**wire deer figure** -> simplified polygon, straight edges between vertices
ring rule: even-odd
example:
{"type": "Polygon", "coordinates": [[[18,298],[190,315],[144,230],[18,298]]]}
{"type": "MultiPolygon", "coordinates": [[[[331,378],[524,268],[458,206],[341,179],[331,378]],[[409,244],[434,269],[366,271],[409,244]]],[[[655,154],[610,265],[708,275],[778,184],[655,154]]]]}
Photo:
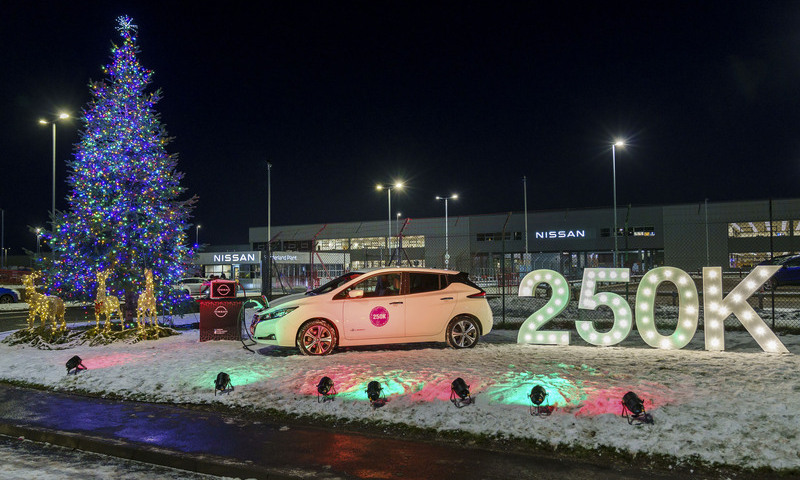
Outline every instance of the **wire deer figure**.
{"type": "Polygon", "coordinates": [[[22,277],[23,284],[25,287],[26,297],[29,304],[28,327],[33,329],[36,319],[37,315],[44,327],[48,321],[52,321],[52,326],[53,330],[60,329],[66,329],[65,316],[65,305],[61,298],[36,292],[35,280],[40,278],[41,273],[36,272],[22,277]]]}
{"type": "Polygon", "coordinates": [[[145,291],[139,295],[137,303],[137,322],[140,329],[144,328],[147,321],[149,318],[151,326],[157,325],[157,315],[156,300],[154,292],[154,287],[153,274],[151,269],[144,269],[145,279],[145,291]]]}
{"type": "Polygon", "coordinates": [[[111,315],[116,312],[124,326],[124,321],[119,300],[116,296],[107,295],[106,288],[106,281],[111,274],[111,269],[103,271],[98,271],[96,275],[97,283],[97,289],[95,303],[95,309],[96,327],[99,328],[100,314],[105,315],[104,330],[109,330],[111,323],[111,315]]]}

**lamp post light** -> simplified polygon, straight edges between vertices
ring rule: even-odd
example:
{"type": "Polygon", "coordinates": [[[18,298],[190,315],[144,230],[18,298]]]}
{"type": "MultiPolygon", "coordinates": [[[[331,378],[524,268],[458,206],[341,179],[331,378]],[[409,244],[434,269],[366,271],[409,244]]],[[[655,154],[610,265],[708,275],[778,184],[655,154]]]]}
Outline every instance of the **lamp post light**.
{"type": "Polygon", "coordinates": [[[613,212],[614,220],[613,224],[614,232],[613,230],[614,246],[613,262],[615,269],[618,265],[618,246],[617,207],[616,178],[616,147],[624,147],[625,143],[621,140],[617,140],[612,146],[612,162],[613,184],[613,212]]]}
{"type": "Polygon", "coordinates": [[[435,196],[436,200],[444,200],[445,210],[445,245],[446,249],[445,254],[445,269],[449,269],[449,235],[448,212],[448,200],[454,200],[458,198],[458,194],[453,194],[448,197],[435,196]]]}
{"type": "Polygon", "coordinates": [[[70,115],[62,112],[52,121],[48,121],[40,118],[39,123],[44,125],[51,124],[52,126],[52,200],[51,211],[53,226],[53,230],[55,227],[55,212],[56,190],[56,126],[57,120],[62,120],[70,118],[70,115]]]}
{"type": "Polygon", "coordinates": [[[36,246],[37,258],[40,257],[40,244],[41,230],[43,230],[39,227],[38,226],[35,230],[36,236],[36,246]]]}
{"type": "MultiPolygon", "coordinates": [[[[392,235],[391,222],[391,192],[392,188],[398,189],[402,189],[405,185],[401,182],[395,182],[394,185],[385,186],[381,184],[376,185],[376,189],[379,190],[387,189],[388,211],[388,228],[387,247],[387,251],[390,251],[389,244],[392,235]]],[[[391,255],[387,261],[387,267],[389,264],[391,259],[391,255]]]]}
{"type": "Polygon", "coordinates": [[[201,227],[202,226],[198,224],[197,226],[196,224],[196,241],[195,245],[198,246],[199,246],[199,230],[201,227]]]}

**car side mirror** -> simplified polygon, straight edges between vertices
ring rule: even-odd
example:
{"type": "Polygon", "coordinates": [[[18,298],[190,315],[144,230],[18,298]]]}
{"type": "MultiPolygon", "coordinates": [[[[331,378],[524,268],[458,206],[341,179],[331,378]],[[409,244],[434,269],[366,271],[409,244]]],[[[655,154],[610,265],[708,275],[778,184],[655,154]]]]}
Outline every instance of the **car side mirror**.
{"type": "Polygon", "coordinates": [[[348,298],[359,298],[363,297],[364,293],[364,289],[353,289],[355,290],[350,290],[347,295],[348,295],[348,298]]]}

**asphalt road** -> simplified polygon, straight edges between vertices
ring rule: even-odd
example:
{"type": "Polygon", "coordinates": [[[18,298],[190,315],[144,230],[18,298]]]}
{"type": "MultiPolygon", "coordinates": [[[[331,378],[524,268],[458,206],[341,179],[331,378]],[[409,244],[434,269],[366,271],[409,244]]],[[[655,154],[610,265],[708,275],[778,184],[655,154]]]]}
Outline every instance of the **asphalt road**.
{"type": "MultiPolygon", "coordinates": [[[[0,332],[15,330],[22,328],[27,328],[27,324],[28,310],[20,311],[0,311],[0,332]]],[[[90,307],[67,307],[65,311],[65,319],[68,324],[81,322],[94,321],[94,310],[90,307]]]]}

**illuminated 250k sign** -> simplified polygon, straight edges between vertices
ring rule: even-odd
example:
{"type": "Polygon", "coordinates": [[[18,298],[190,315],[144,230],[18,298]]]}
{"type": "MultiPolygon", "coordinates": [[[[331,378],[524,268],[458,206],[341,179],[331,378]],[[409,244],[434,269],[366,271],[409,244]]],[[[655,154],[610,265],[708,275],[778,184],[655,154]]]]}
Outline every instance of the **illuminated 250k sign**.
{"type": "MultiPolygon", "coordinates": [[[[691,277],[683,270],[671,267],[660,267],[647,272],[640,281],[636,296],[635,319],[637,329],[645,342],[655,348],[680,349],[690,342],[697,329],[700,309],[697,289],[691,277]],[[663,335],[656,329],[654,313],[657,287],[664,282],[671,282],[677,287],[679,301],[677,325],[672,335],[663,335]]],[[[724,320],[731,314],[735,315],[762,348],[768,352],[789,353],[783,344],[747,302],[748,298],[782,267],[778,266],[758,266],[723,298],[722,272],[720,267],[703,267],[703,301],[706,350],[724,351],[724,320]]],[[[626,283],[630,281],[629,268],[586,268],[584,274],[578,304],[579,309],[594,310],[601,306],[607,306],[613,313],[614,324],[608,332],[598,332],[591,321],[576,321],[577,333],[588,343],[600,346],[617,345],[630,334],[634,320],[634,315],[625,299],[615,293],[598,291],[598,283],[626,283]]],[[[541,330],[543,326],[558,315],[567,307],[570,297],[569,284],[560,273],[550,270],[536,270],[526,275],[520,284],[518,296],[531,297],[539,284],[549,284],[553,293],[547,303],[528,317],[521,327],[518,336],[518,343],[568,345],[570,340],[570,332],[541,330]]]]}

